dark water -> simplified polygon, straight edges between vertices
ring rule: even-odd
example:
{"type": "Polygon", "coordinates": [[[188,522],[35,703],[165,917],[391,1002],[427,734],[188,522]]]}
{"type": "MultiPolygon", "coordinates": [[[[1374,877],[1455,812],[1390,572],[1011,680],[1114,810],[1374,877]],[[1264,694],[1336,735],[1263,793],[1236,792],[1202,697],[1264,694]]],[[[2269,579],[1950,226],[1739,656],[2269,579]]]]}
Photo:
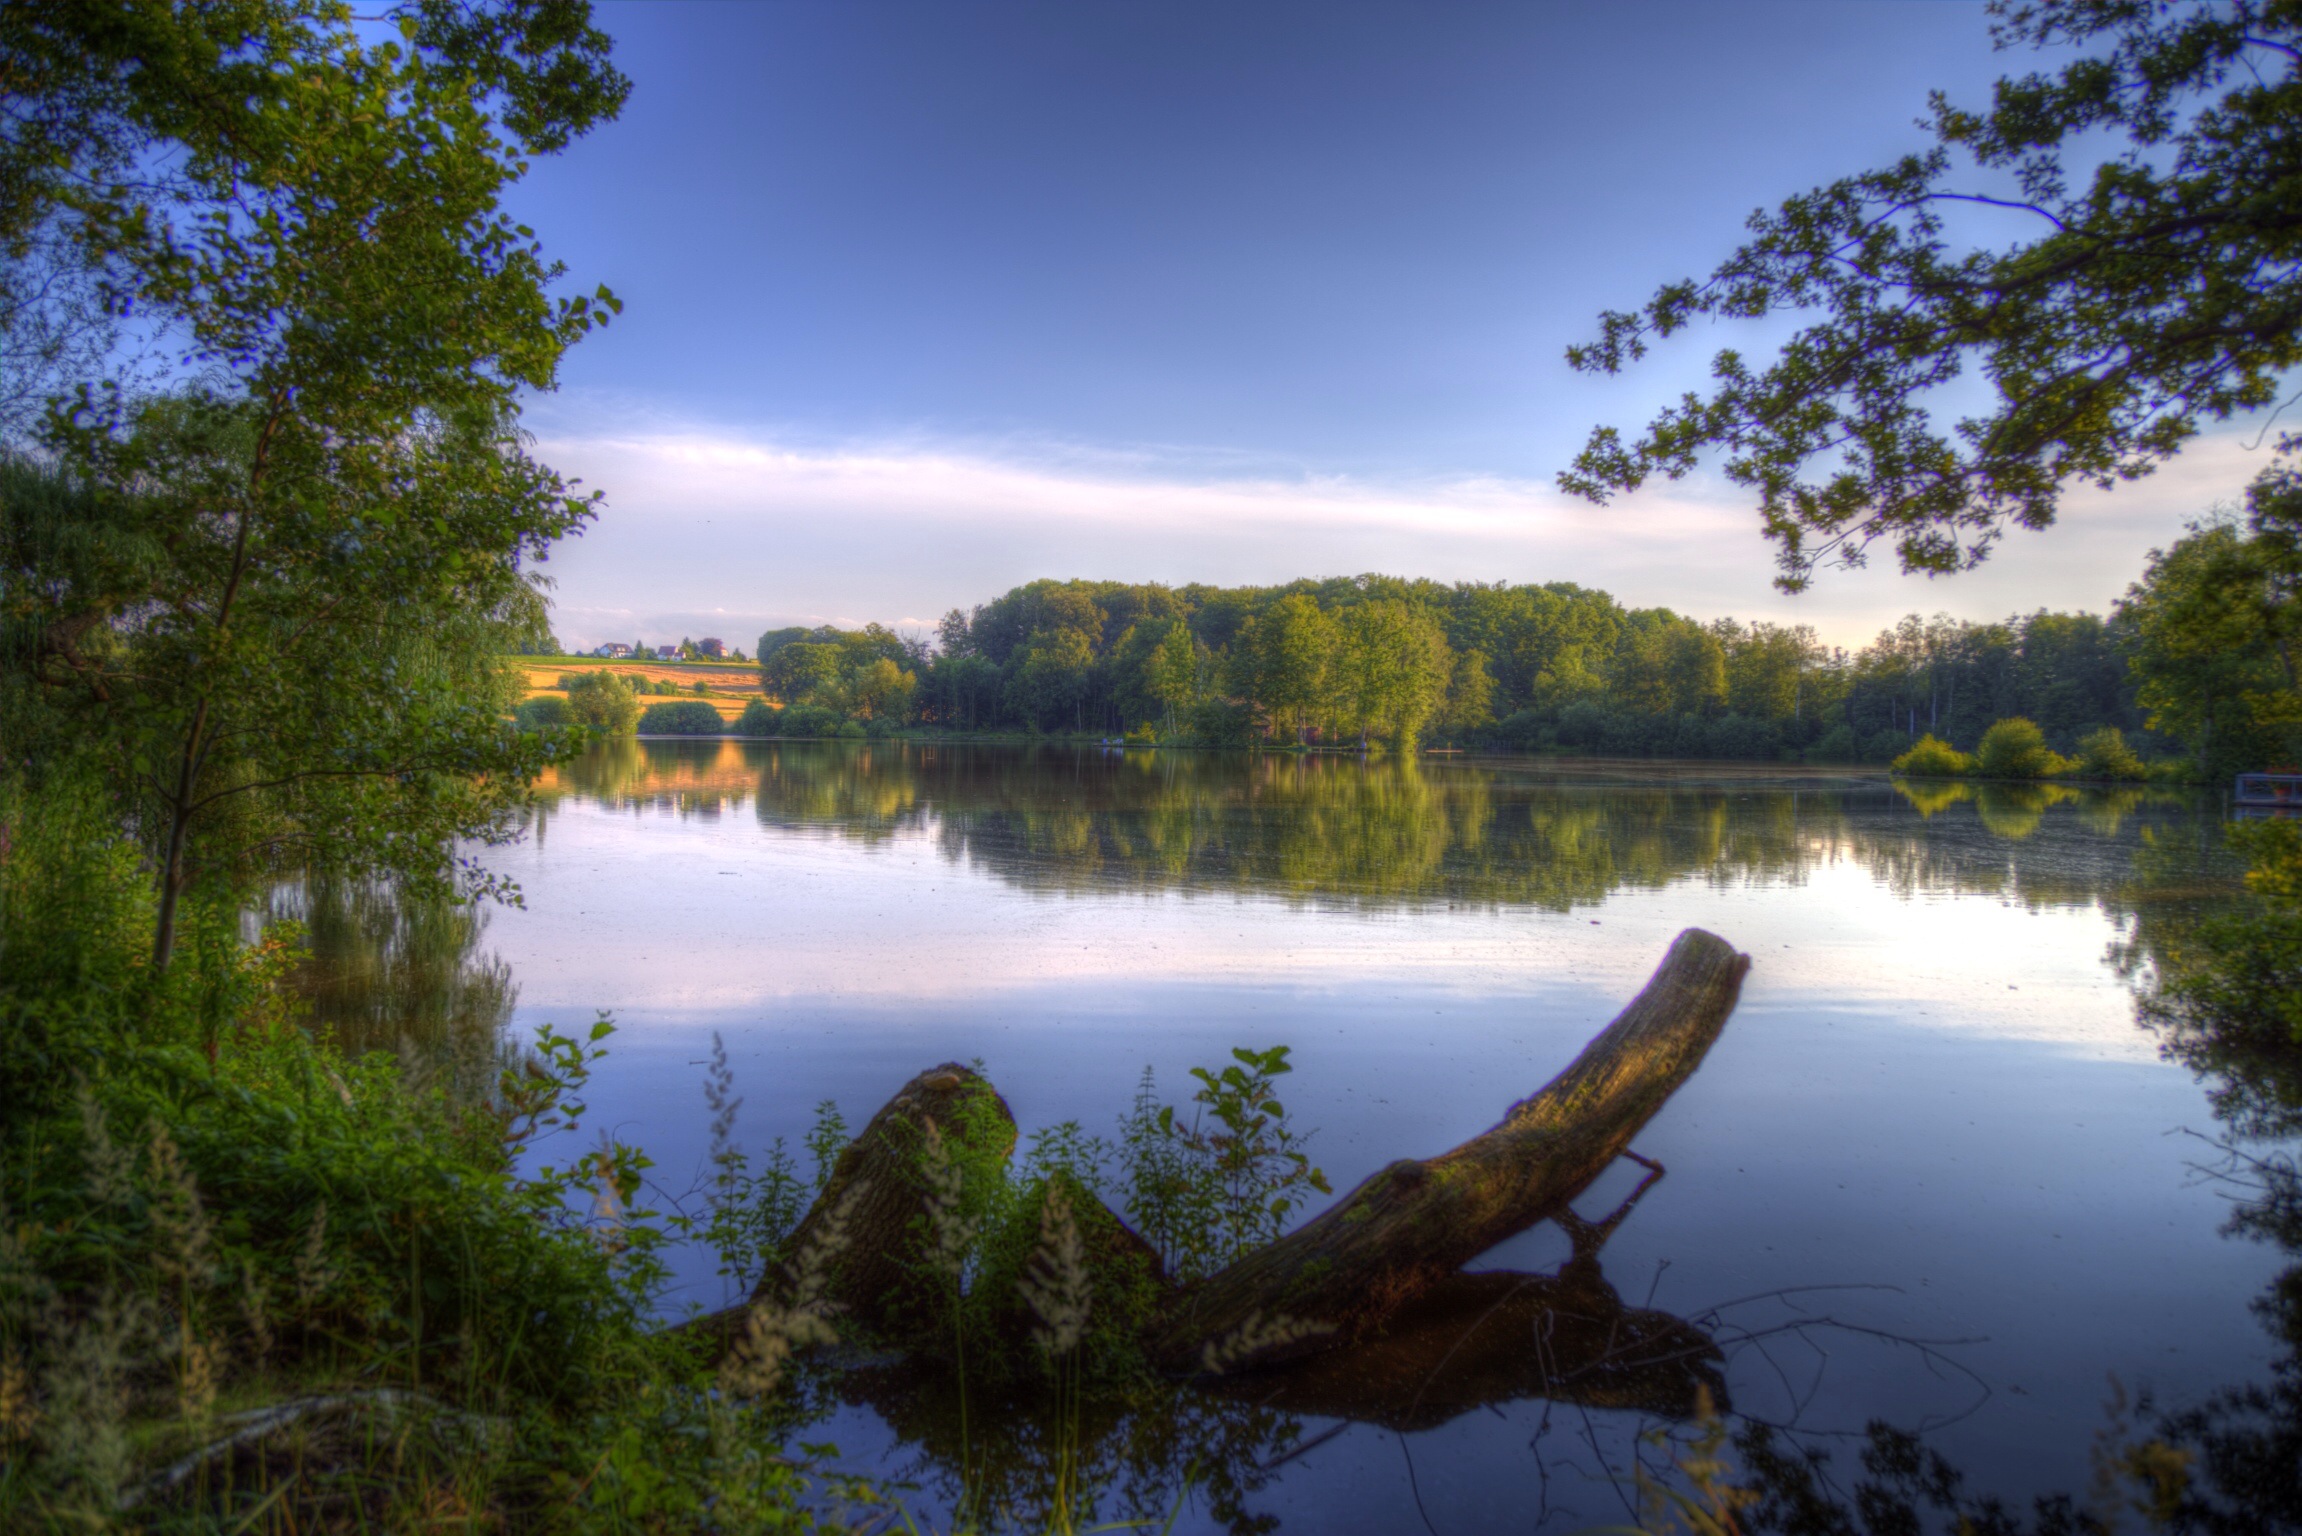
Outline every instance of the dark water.
{"type": "MultiPolygon", "coordinates": [[[[1452,1147],[1546,1080],[1637,990],[1679,928],[1709,927],[1755,957],[1740,1007],[1705,1064],[1634,1144],[1668,1169],[1585,1266],[1549,1225],[1503,1245],[1479,1267],[1548,1275],[1561,1313],[1690,1331],[1735,1413],[1848,1460],[1871,1419],[1921,1431],[1979,1487],[2015,1500],[2084,1486],[2112,1384],[2175,1409],[2264,1374],[2274,1343],[2248,1306],[2280,1268],[2276,1252],[2220,1235],[2229,1193],[2199,1172],[2216,1126],[2202,1087],[2134,1023],[2132,987],[2155,953],[2233,889],[2213,809],[2137,793],[1905,791],[1876,776],[1471,760],[1408,763],[1181,754],[652,742],[605,747],[558,778],[527,842],[490,855],[527,893],[479,932],[334,901],[324,1010],[371,1039],[406,1031],[445,1044],[613,1011],[622,1031],[590,1098],[594,1121],[648,1147],[675,1186],[703,1159],[702,1063],[722,1033],[746,1099],[742,1137],[796,1136],[826,1096],[859,1124],[909,1075],[939,1060],[979,1058],[1028,1130],[1068,1119],[1108,1129],[1147,1063],[1175,1098],[1188,1068],[1241,1045],[1294,1047],[1288,1102],[1338,1190],[1393,1159],[1452,1147]]],[[[1175,1507],[1186,1467],[1198,1468],[1178,1529],[1568,1531],[1624,1517],[1634,1459],[1667,1460],[1684,1387],[1535,1373],[1446,1404],[1338,1404],[1311,1391],[1207,1400],[1087,1439],[1105,1517],[1175,1507]]],[[[855,1467],[904,1470],[938,1526],[953,1479],[929,1405],[901,1396],[839,1409],[817,1430],[855,1467]]],[[[1640,1169],[1626,1163],[1581,1202],[1595,1218],[1632,1192],[1640,1169]]],[[[674,1304],[724,1299],[705,1259],[674,1304]]],[[[1026,1447],[1004,1486],[1028,1508],[1034,1454],[1026,1447]]]]}

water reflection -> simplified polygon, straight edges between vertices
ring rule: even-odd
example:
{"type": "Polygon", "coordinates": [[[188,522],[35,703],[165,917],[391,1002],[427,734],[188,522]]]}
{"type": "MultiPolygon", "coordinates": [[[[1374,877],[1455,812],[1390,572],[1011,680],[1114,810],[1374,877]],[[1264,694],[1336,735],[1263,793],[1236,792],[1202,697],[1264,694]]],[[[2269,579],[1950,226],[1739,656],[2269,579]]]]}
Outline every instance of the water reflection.
{"type": "MultiPolygon", "coordinates": [[[[1611,894],[1671,889],[1672,919],[1709,893],[1734,901],[1736,921],[1768,942],[1781,1002],[1800,975],[1819,976],[1832,1010],[1819,1027],[1786,1003],[1736,1045],[1753,1063],[1683,1128],[1692,1150],[1655,1149],[1691,1182],[1707,1159],[1736,1175],[1766,1157],[1767,1187],[1731,1187],[1717,1167],[1700,1188],[1719,1221],[1681,1207],[1639,1265],[1617,1241],[1619,1276],[1602,1273],[1595,1252],[1542,1273],[1471,1278],[1372,1349],[1201,1393],[1090,1408],[1071,1440],[1026,1403],[979,1408],[964,1450],[946,1386],[891,1365],[847,1376],[837,1389],[893,1437],[893,1464],[872,1464],[936,1490],[944,1507],[1045,1511],[1062,1455],[1099,1491],[1098,1516],[1164,1519],[1193,1469],[1221,1525],[1266,1530],[1278,1521],[1256,1509],[1310,1507],[1290,1528],[1339,1528],[1363,1440],[1317,1449],[1345,1425],[1396,1429],[1434,1460],[1483,1433],[1511,1438],[1470,1475],[1524,1484],[1528,1425],[1498,1416],[1514,1402],[1563,1405],[1561,1422],[1614,1424],[1586,1457],[1592,1479],[1626,1478],[1639,1433],[1732,1381],[1739,1408],[1799,1422],[1766,1399],[1742,1338],[1699,1303],[1813,1280],[1902,1282],[1939,1313],[1910,1310],[1860,1320],[1960,1337],[1996,1333],[1973,1357],[2001,1391],[1965,1444],[1937,1441],[1975,1473],[1972,1487],[2007,1488],[2011,1461],[2049,1463],[2036,1486],[2071,1488],[2081,1499],[2104,1369],[2171,1371],[2213,1321],[2226,1333],[2263,1272],[2243,1288],[2201,1279],[2215,1241],[2148,1151],[2186,1114],[2204,1125],[2197,1100],[2110,1122],[2129,1079],[2060,1055],[1999,1050],[2019,1001],[2043,1017],[2075,1009],[2040,961],[2051,942],[2066,970],[2104,980],[2095,960],[2113,936],[2112,958],[2143,993],[2198,956],[2201,922],[2235,890],[2216,817],[2175,796],[2128,788],[1893,783],[1881,778],[1595,766],[931,748],[912,745],[619,742],[569,766],[544,788],[539,837],[561,810],[593,842],[550,868],[568,886],[548,935],[569,946],[602,947],[596,917],[656,872],[693,933],[669,920],[583,977],[636,977],[627,996],[660,999],[668,988],[636,964],[715,923],[744,945],[812,942],[838,925],[869,931],[837,968],[891,973],[935,936],[931,925],[1002,899],[989,886],[1082,899],[1013,903],[1100,945],[1084,980],[1062,970],[1047,987],[1068,1009],[1115,968],[1090,925],[1154,905],[1096,901],[1143,892],[1257,897],[1298,925],[1253,928],[1256,965],[1305,933],[1340,934],[1338,945],[1450,932],[1439,918],[1411,924],[1333,923],[1328,912],[1593,908],[1611,894]],[[1754,1280],[1641,1301],[1654,1251],[1741,1277],[1746,1259],[1821,1228],[1796,1260],[1753,1262],[1754,1280]],[[1911,905],[1861,906],[1863,942],[1807,961],[1808,933],[1877,891],[1911,905]],[[1794,1161],[1769,1149],[1844,1162],[1869,1183],[1798,1182],[1794,1161]],[[1936,1017],[1981,1020],[1954,1042],[1912,1026],[1920,1000],[1936,1017]],[[2078,1225],[2093,1218],[2108,1235],[2076,1259],[2078,1225]],[[1838,1005],[1857,992],[1876,1012],[1866,1021],[1838,1005]],[[2005,1461],[1976,1448],[1990,1434],[2012,1446],[2005,1461]],[[896,883],[920,865],[966,872],[896,883]],[[712,888],[735,865],[757,883],[712,888]],[[1935,1236],[1897,1248],[1888,1227],[1935,1236]],[[2002,905],[2049,916],[2020,927],[2002,905]]],[[[2223,1364],[2178,1378],[2185,1412],[2134,1437],[2164,1437],[2201,1454],[2182,1527],[2215,1533],[2302,1529],[2302,1279],[2289,1270],[2257,1307],[2279,1354],[2250,1384],[2223,1364]]],[[[2232,1134],[2254,1136],[2221,1168],[2246,1183],[2247,1230],[2302,1255],[2302,1205],[2262,1162],[2288,1149],[2302,1119],[2293,1045],[2258,1032],[2162,1024],[2168,1058],[2200,1074],[2232,1134]]],[[[1813,1498],[1849,1505],[1862,1471],[1860,1427],[1867,1416],[1915,1426],[1919,1393],[1883,1385],[1887,1371],[1843,1347],[1832,1388],[1853,1377],[1831,1434],[1746,1434],[1736,1464],[1775,1501],[1745,1527],[1863,1530],[1817,1513],[1813,1498]],[[1810,1479],[1803,1456],[1829,1450],[1838,1484],[1810,1479]]],[[[888,1010],[964,1034],[954,1051],[1039,1007],[990,957],[1044,945],[1043,929],[984,923],[931,953],[919,994],[905,993],[888,1010]],[[982,1006],[947,1006],[955,976],[985,988],[982,1006]]],[[[754,1016],[808,1097],[852,1054],[858,1077],[887,1071],[852,1021],[877,1017],[807,973],[844,1010],[746,997],[715,1022],[745,1028],[754,1016]]],[[[1444,1034],[1368,1027],[1381,1090],[1399,1094],[1415,1044],[1444,1034]]],[[[1171,1013],[1104,1049],[1125,1072],[1174,1026],[1171,1013]]],[[[1187,916],[1247,904],[1167,904],[1151,938],[1202,937],[1187,916]]],[[[1881,1466],[1928,1465],[1898,1431],[1872,1445],[1881,1466]]],[[[1878,1508],[1951,1509],[1888,1480],[1878,1508]]],[[[666,1028],[667,1082],[697,1053],[666,1028]]],[[[878,1046],[906,1069],[945,1047],[878,1046]]],[[[1029,1035],[1035,1050],[1110,1024],[1029,1035]]],[[[530,978],[557,976],[540,936],[530,978]]],[[[2110,994],[2103,1028],[2121,1030],[2125,999],[2110,994]]]]}
{"type": "Polygon", "coordinates": [[[874,845],[902,835],[931,836],[945,857],[1030,890],[1082,894],[1131,890],[1246,893],[1373,908],[1451,903],[1566,911],[1625,888],[1658,889],[1680,880],[1794,883],[1829,865],[1852,860],[1899,894],[2001,895],[2028,906],[2090,904],[2126,885],[2128,853],[2155,829],[2195,822],[2187,797],[2146,790],[1892,782],[1882,776],[1674,775],[1588,765],[1197,753],[1010,751],[896,745],[620,742],[561,769],[544,785],[542,820],[562,797],[706,820],[750,809],[762,825],[874,845]]]}
{"type": "Polygon", "coordinates": [[[302,922],[309,949],[289,981],[305,1008],[308,1027],[350,1051],[396,1050],[429,1074],[445,1074],[451,1088],[480,1088],[492,1081],[506,1043],[504,1032],[519,995],[508,964],[480,947],[488,916],[485,909],[444,899],[412,899],[388,882],[317,875],[285,882],[270,893],[266,919],[302,922]]]}

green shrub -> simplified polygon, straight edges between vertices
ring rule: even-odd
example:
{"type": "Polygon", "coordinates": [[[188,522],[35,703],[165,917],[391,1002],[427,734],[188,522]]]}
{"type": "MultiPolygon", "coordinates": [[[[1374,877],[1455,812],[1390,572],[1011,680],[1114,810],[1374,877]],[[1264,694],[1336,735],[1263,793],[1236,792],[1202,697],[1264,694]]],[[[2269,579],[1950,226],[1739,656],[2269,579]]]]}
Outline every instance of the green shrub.
{"type": "Polygon", "coordinates": [[[1804,754],[1807,761],[1817,763],[1844,763],[1857,761],[1860,757],[1860,744],[1856,733],[1851,726],[1842,723],[1829,730],[1804,754]]]}
{"type": "Polygon", "coordinates": [[[2066,772],[2070,764],[2051,749],[2039,727],[2027,718],[2013,717],[1995,722],[1983,735],[1973,760],[1973,771],[1985,777],[2007,779],[2044,779],[2066,772]]]}
{"type": "Polygon", "coordinates": [[[622,676],[604,669],[573,677],[568,686],[568,701],[580,723],[610,735],[630,734],[639,713],[638,699],[630,683],[622,676]]]}
{"type": "MultiPolygon", "coordinates": [[[[805,1514],[811,1475],[780,1450],[791,1414],[756,1370],[734,1389],[691,1342],[661,1329],[662,1247],[682,1226],[639,1207],[645,1158],[611,1141],[586,1152],[579,1098],[609,1025],[576,1039],[548,1031],[466,1083],[417,1058],[348,1055],[296,1025],[283,984],[302,942],[292,923],[246,941],[236,899],[202,893],[164,978],[148,971],[153,913],[148,874],[102,793],[51,782],[34,797],[0,777],[0,1165],[9,1171],[0,1237],[0,1345],[10,1413],[0,1469],[0,1530],[117,1530],[121,1495],[187,1446],[214,1442],[236,1410],[340,1398],[346,1421],[287,1464],[243,1456],[136,1511],[132,1530],[399,1529],[355,1517],[447,1489],[501,1532],[627,1531],[632,1488],[645,1489],[650,1530],[819,1529],[805,1514]],[[428,1419],[451,1434],[402,1433],[404,1413],[428,1419]]],[[[799,1201],[779,1147],[754,1170],[727,1141],[733,1111],[722,1051],[715,1051],[711,1213],[695,1226],[744,1279],[780,1240],[799,1201]]]]}
{"type": "Polygon", "coordinates": [[[1907,751],[1895,758],[1892,764],[1893,771],[1910,776],[1942,778],[1963,776],[1972,770],[1974,760],[1929,733],[1907,751]]]}
{"type": "Polygon", "coordinates": [[[2139,781],[2148,777],[2148,767],[2125,742],[2121,731],[2114,727],[2104,726],[2079,739],[2077,756],[2071,770],[2075,776],[2089,779],[2123,781],[2139,781]]]}
{"type": "Polygon", "coordinates": [[[651,705],[639,718],[638,729],[641,733],[661,735],[720,735],[726,729],[717,710],[708,703],[690,699],[651,705]]]}
{"type": "Polygon", "coordinates": [[[566,699],[555,695],[542,695],[524,701],[515,712],[516,723],[524,730],[537,730],[547,728],[566,727],[578,724],[575,712],[566,699]]]}
{"type": "Polygon", "coordinates": [[[733,727],[734,734],[746,736],[773,736],[781,733],[783,711],[758,697],[748,701],[733,727]]]}
{"type": "Polygon", "coordinates": [[[809,738],[834,736],[843,722],[839,712],[826,707],[814,705],[794,705],[781,712],[781,734],[788,737],[809,738]]]}
{"type": "Polygon", "coordinates": [[[836,739],[847,740],[860,740],[866,738],[867,732],[862,724],[853,720],[844,720],[829,734],[836,739]]]}

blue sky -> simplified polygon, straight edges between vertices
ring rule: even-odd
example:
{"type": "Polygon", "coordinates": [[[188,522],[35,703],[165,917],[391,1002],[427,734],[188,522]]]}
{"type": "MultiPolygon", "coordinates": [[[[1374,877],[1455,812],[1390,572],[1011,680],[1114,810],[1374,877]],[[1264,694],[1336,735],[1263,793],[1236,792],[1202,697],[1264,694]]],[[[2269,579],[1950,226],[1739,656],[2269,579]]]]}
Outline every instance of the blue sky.
{"type": "Polygon", "coordinates": [[[622,120],[536,169],[514,204],[583,287],[605,280],[627,301],[624,319],[571,356],[562,392],[529,413],[546,458],[608,492],[602,522],[552,559],[561,634],[573,642],[715,633],[743,645],[770,623],[920,623],[1039,575],[1256,583],[1374,569],[1449,579],[1582,580],[1637,604],[1806,622],[1850,644],[1912,607],[1987,618],[2038,605],[2103,607],[2190,515],[2235,494],[2262,461],[2226,433],[2150,483],[2072,501],[2061,528],[2012,540],[1984,572],[1931,583],[1878,564],[1784,599],[1742,493],[1698,478],[1597,510],[1558,495],[1551,480],[1597,421],[1634,425],[1701,376],[1717,344],[1763,345],[1767,332],[1697,334],[1621,381],[1580,378],[1560,358],[1599,312],[1715,263],[1755,206],[1916,147],[1928,88],[1975,100],[2017,59],[1992,53],[1978,3],[1361,5],[809,0],[805,3],[602,5],[635,92],[622,120]]]}

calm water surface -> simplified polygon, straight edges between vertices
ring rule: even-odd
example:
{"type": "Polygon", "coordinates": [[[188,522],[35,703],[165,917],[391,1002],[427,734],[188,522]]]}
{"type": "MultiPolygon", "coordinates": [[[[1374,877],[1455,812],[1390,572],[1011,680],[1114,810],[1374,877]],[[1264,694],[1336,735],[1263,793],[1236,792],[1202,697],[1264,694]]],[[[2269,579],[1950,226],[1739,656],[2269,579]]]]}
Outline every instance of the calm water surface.
{"type": "MultiPolygon", "coordinates": [[[[2201,1087],[2134,1024],[2129,972],[2152,941],[2231,889],[2212,810],[2130,794],[1906,792],[1875,776],[1482,760],[1406,763],[1012,749],[650,742],[603,747],[550,785],[532,837],[489,858],[524,886],[525,910],[498,910],[454,978],[427,983],[425,1018],[579,1025],[604,1008],[622,1026],[590,1099],[594,1120],[647,1147],[676,1187],[704,1158],[700,1065],[721,1033],[745,1096],[742,1138],[795,1137],[827,1096],[859,1125],[910,1075],[941,1060],[979,1058],[1026,1130],[1069,1119],[1108,1129],[1147,1064],[1175,1099],[1188,1069],[1241,1045],[1294,1047],[1288,1104],[1339,1191],[1396,1157],[1432,1155],[1482,1130],[1566,1063],[1639,987],[1680,928],[1705,926],[1754,956],[1740,1006],[1708,1060],[1634,1144],[1669,1170],[1604,1246],[1600,1271],[1622,1303],[1679,1318],[1717,1341],[1732,1408],[1850,1460],[1870,1419],[1921,1430],[1979,1486],[2011,1498],[2083,1486],[2111,1375],[2173,1407],[2262,1374],[2273,1348],[2247,1306],[2279,1268],[2275,1252],[2217,1235],[2229,1203],[2197,1170],[2214,1124],[2201,1087]]],[[[1622,1516],[1639,1435],[1663,1421],[1564,1393],[1480,1406],[1432,1427],[1212,1408],[1115,1479],[1163,1515],[1182,1464],[1224,1460],[1221,1497],[1194,1494],[1178,1528],[1331,1531],[1569,1530],[1622,1516]]],[[[906,1469],[931,1516],[951,1481],[914,1424],[851,1405],[820,1430],[854,1467],[906,1469]]],[[[322,1007],[389,1029],[373,954],[322,1007]]],[[[1481,1266],[1542,1272],[1568,1256],[1549,1225],[1498,1248],[1481,1266]]],[[[696,1261],[675,1304],[725,1300],[708,1260],[696,1261]]],[[[1626,1164],[1581,1202],[1596,1217],[1634,1186],[1626,1164]]]]}

